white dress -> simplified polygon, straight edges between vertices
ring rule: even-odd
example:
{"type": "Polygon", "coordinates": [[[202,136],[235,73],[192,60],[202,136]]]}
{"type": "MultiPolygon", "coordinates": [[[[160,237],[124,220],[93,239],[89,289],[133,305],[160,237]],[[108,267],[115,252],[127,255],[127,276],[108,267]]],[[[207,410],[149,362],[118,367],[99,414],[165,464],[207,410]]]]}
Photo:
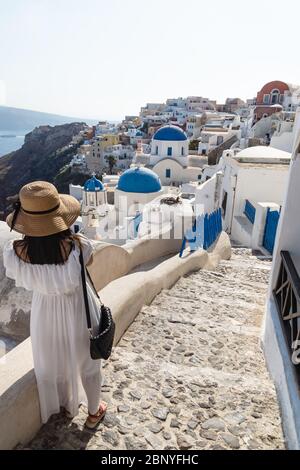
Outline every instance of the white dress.
{"type": "MultiPolygon", "coordinates": [[[[77,245],[71,252],[67,261],[62,265],[34,265],[23,261],[15,254],[12,240],[5,245],[3,252],[3,259],[7,277],[14,279],[17,287],[22,287],[33,292],[30,322],[30,329],[35,373],[38,387],[42,422],[46,423],[50,416],[60,411],[60,407],[64,407],[74,417],[78,412],[78,408],[81,403],[87,404],[90,413],[95,414],[99,407],[101,382],[100,360],[91,360],[89,349],[89,333],[87,326],[81,279],[81,269],[79,261],[79,249],[77,245]]],[[[90,311],[93,331],[96,331],[100,318],[99,301],[91,287],[87,284],[90,311]]],[[[84,262],[87,263],[93,250],[91,242],[85,237],[81,236],[84,262]]]]}

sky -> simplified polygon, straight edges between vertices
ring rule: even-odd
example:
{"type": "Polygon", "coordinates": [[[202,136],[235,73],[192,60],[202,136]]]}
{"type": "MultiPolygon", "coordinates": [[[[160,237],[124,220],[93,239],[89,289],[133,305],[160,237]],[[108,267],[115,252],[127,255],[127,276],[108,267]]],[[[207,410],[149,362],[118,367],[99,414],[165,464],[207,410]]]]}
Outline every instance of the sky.
{"type": "Polygon", "coordinates": [[[123,119],[125,115],[138,114],[140,107],[149,102],[163,102],[168,98],[196,95],[215,99],[221,103],[228,97],[253,98],[264,84],[275,79],[300,84],[300,69],[297,51],[300,9],[300,2],[296,0],[251,0],[247,2],[240,0],[58,0],[0,0],[0,104],[83,118],[116,120],[123,119]]]}

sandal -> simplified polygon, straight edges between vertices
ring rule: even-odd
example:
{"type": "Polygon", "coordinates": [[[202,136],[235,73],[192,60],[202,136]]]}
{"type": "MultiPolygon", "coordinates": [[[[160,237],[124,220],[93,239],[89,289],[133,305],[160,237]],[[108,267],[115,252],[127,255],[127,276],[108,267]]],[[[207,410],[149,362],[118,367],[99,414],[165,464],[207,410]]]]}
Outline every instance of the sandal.
{"type": "Polygon", "coordinates": [[[89,428],[90,429],[94,429],[104,417],[107,409],[107,405],[105,402],[101,402],[98,412],[95,415],[89,414],[88,418],[86,419],[85,426],[89,428]]]}

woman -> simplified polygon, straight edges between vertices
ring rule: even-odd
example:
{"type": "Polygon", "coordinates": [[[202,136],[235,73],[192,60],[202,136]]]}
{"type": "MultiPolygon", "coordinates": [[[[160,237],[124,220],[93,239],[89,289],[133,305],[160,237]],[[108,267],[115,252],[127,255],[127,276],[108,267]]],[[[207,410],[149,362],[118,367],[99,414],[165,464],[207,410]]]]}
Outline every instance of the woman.
{"type": "MultiPolygon", "coordinates": [[[[65,408],[69,417],[77,416],[80,403],[87,403],[89,414],[86,421],[86,427],[94,428],[103,417],[106,411],[106,404],[100,401],[101,376],[100,361],[91,359],[89,348],[89,332],[87,326],[81,279],[81,266],[79,261],[80,245],[82,249],[85,264],[91,261],[92,245],[86,237],[72,233],[70,228],[80,214],[80,204],[73,196],[59,194],[54,186],[48,182],[38,181],[23,186],[19,194],[19,200],[14,206],[15,210],[6,219],[8,226],[23,235],[22,239],[8,242],[4,247],[3,258],[7,276],[15,280],[17,286],[33,291],[30,325],[34,364],[39,394],[42,423],[46,422],[52,414],[60,412],[60,407],[65,408]]],[[[97,329],[100,319],[99,302],[91,287],[87,285],[88,295],[93,329],[97,329]]]]}

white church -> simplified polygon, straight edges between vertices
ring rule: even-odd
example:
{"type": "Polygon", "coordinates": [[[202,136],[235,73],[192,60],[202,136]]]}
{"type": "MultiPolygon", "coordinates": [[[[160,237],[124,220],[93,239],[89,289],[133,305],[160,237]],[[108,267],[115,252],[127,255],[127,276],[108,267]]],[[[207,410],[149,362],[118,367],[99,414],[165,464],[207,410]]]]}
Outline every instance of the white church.
{"type": "MultiPolygon", "coordinates": [[[[171,231],[172,227],[167,226],[167,209],[164,204],[160,204],[161,198],[174,196],[170,188],[162,186],[159,176],[153,170],[138,165],[126,170],[120,177],[114,191],[114,204],[107,204],[107,187],[94,175],[85,183],[83,187],[70,185],[70,194],[77,198],[81,203],[81,215],[74,224],[74,231],[79,231],[91,239],[107,241],[111,243],[122,244],[128,240],[144,236],[152,231],[159,233],[166,230],[171,231]],[[142,230],[138,231],[139,225],[142,230]]],[[[178,207],[174,207],[177,221],[184,218],[191,221],[193,213],[192,205],[186,201],[182,201],[178,207]]],[[[183,231],[179,238],[183,238],[183,231]]]]}
{"type": "Polygon", "coordinates": [[[151,153],[149,154],[143,152],[140,145],[136,153],[135,163],[143,165],[152,170],[158,175],[163,185],[168,186],[176,186],[193,181],[200,181],[203,167],[207,162],[207,158],[203,156],[193,155],[189,155],[189,142],[186,133],[180,127],[173,125],[166,125],[157,130],[153,137],[151,144],[151,153]]]}

